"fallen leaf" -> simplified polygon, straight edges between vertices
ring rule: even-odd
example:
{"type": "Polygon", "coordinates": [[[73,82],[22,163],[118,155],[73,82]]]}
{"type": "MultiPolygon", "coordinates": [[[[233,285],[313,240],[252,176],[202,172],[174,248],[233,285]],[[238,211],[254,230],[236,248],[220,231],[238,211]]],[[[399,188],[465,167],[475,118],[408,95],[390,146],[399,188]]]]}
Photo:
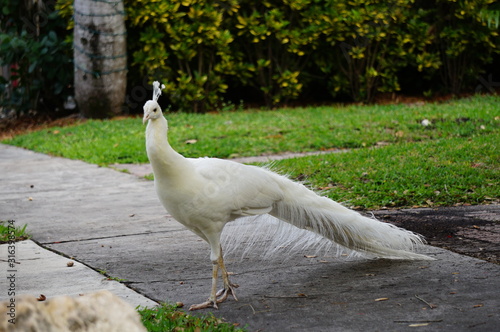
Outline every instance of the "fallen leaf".
{"type": "Polygon", "coordinates": [[[379,302],[377,301],[386,301],[390,299],[388,298],[378,298],[373,301],[379,302]]]}
{"type": "Polygon", "coordinates": [[[304,257],[309,258],[315,258],[318,256],[316,255],[304,255],[304,257]]]}
{"type": "Polygon", "coordinates": [[[188,139],[190,140],[186,140],[185,143],[186,144],[193,144],[197,143],[197,140],[195,139],[188,139]]]}
{"type": "Polygon", "coordinates": [[[408,325],[410,327],[420,327],[427,326],[430,324],[428,323],[420,323],[416,324],[412,324],[408,325]]]}
{"type": "Polygon", "coordinates": [[[482,307],[485,305],[483,304],[477,304],[473,306],[473,308],[477,308],[482,307]]]}
{"type": "Polygon", "coordinates": [[[182,302],[176,302],[176,307],[178,308],[182,308],[184,305],[184,303],[182,302]]]}
{"type": "Polygon", "coordinates": [[[56,135],[60,133],[60,131],[58,130],[54,130],[52,133],[56,135]]]}
{"type": "Polygon", "coordinates": [[[398,131],[394,134],[394,136],[402,138],[400,137],[404,137],[405,133],[404,135],[404,131],[400,131],[402,130],[398,131]]]}
{"type": "Polygon", "coordinates": [[[307,295],[303,293],[298,293],[297,296],[300,297],[307,297],[307,295]]]}
{"type": "Polygon", "coordinates": [[[40,295],[37,299],[37,301],[45,301],[46,300],[46,296],[42,294],[40,294],[40,295]]]}

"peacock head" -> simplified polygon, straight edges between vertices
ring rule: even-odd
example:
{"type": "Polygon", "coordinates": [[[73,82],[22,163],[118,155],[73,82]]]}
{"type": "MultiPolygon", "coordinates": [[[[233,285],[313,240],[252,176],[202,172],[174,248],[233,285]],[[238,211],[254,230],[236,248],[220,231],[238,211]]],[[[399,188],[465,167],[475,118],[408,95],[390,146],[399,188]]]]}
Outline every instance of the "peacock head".
{"type": "Polygon", "coordinates": [[[143,108],[144,110],[143,123],[144,124],[149,120],[154,120],[162,116],[162,112],[160,107],[158,103],[154,100],[150,100],[145,103],[145,104],[143,108]]]}
{"type": "Polygon", "coordinates": [[[153,82],[153,99],[146,102],[143,108],[144,111],[143,124],[147,122],[149,120],[154,120],[162,116],[162,112],[160,107],[157,101],[159,96],[161,95],[161,90],[166,86],[162,85],[160,89],[160,84],[158,81],[154,81],[156,82],[153,82]]]}

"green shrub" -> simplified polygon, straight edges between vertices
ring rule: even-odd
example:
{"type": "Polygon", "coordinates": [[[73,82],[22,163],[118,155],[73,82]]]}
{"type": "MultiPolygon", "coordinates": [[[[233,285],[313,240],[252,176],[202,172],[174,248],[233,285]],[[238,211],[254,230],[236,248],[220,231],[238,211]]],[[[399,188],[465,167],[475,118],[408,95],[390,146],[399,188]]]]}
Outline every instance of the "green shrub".
{"type": "Polygon", "coordinates": [[[483,73],[484,66],[492,61],[493,54],[500,52],[498,45],[500,41],[498,31],[494,26],[489,26],[487,22],[483,20],[483,14],[489,4],[493,3],[493,0],[458,1],[454,0],[439,0],[433,8],[427,11],[427,15],[423,19],[432,23],[432,28],[434,32],[436,41],[433,45],[435,52],[439,55],[442,65],[439,69],[439,74],[446,91],[455,94],[461,93],[464,89],[473,87],[477,82],[479,75],[483,73]]]}
{"type": "Polygon", "coordinates": [[[348,92],[355,101],[371,101],[377,92],[394,92],[400,89],[397,78],[398,70],[408,63],[408,49],[414,47],[414,38],[403,37],[405,28],[411,17],[411,0],[375,1],[354,0],[347,2],[336,3],[336,10],[328,13],[332,15],[329,20],[336,22],[331,27],[326,39],[325,54],[331,55],[322,61],[336,64],[338,65],[321,67],[329,76],[334,94],[340,92],[348,92]]]}
{"type": "Polygon", "coordinates": [[[0,66],[10,67],[10,76],[0,77],[0,106],[5,110],[12,110],[20,115],[32,110],[36,110],[50,113],[62,108],[64,101],[71,92],[70,86],[73,78],[71,44],[60,37],[61,31],[65,31],[66,24],[53,9],[50,2],[43,4],[28,5],[21,1],[0,0],[2,10],[0,14],[0,66]]]}
{"type": "MultiPolygon", "coordinates": [[[[411,91],[430,95],[434,92],[458,92],[475,88],[484,69],[499,53],[499,39],[494,0],[440,0],[433,2],[418,0],[360,0],[340,1],[318,0],[267,0],[258,2],[247,0],[175,0],[169,1],[147,0],[125,0],[127,15],[129,66],[129,87],[136,87],[143,82],[148,86],[154,79],[166,84],[164,95],[175,109],[193,112],[202,112],[223,107],[230,85],[233,92],[244,86],[243,98],[249,100],[255,90],[260,93],[265,104],[269,107],[302,98],[311,86],[318,87],[335,97],[347,95],[354,101],[371,102],[378,94],[400,92],[402,77],[407,85],[418,81],[420,86],[411,91]]],[[[60,11],[69,18],[71,0],[58,0],[60,11]]]]}
{"type": "Polygon", "coordinates": [[[237,0],[214,1],[210,0],[180,0],[166,1],[141,0],[137,1],[125,1],[131,27],[142,29],[138,43],[132,43],[133,51],[133,65],[139,67],[142,73],[165,83],[165,94],[175,106],[184,111],[203,112],[215,106],[221,101],[220,96],[227,90],[226,76],[235,73],[236,69],[235,60],[230,48],[233,38],[232,34],[226,26],[227,22],[226,17],[234,14],[238,10],[237,0]]]}
{"type": "Polygon", "coordinates": [[[245,69],[249,71],[248,75],[243,76],[243,83],[254,87],[261,91],[266,105],[273,106],[300,97],[304,84],[303,68],[310,60],[319,40],[321,25],[315,24],[313,15],[319,7],[316,1],[306,0],[284,1],[264,1],[257,3],[253,1],[240,1],[241,7],[237,16],[237,21],[233,24],[237,32],[236,46],[240,52],[244,53],[245,69]]]}

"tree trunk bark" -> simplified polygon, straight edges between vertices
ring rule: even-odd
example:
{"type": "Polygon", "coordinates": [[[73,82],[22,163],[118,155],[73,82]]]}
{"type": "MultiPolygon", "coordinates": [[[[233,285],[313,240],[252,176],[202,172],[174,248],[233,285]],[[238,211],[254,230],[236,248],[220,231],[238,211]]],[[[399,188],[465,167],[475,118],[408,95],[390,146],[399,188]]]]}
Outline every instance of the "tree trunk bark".
{"type": "Polygon", "coordinates": [[[124,6],[122,0],[74,0],[74,32],[75,98],[81,114],[88,118],[107,118],[121,113],[125,98],[126,88],[127,59],[126,54],[126,30],[124,20],[124,6]]]}

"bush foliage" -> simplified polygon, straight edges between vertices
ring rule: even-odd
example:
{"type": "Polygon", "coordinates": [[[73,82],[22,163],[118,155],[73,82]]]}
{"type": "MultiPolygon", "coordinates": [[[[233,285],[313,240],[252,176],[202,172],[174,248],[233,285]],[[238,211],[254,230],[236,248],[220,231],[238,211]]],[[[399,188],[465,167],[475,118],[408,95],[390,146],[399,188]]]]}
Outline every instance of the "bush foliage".
{"type": "Polygon", "coordinates": [[[65,40],[66,23],[62,20],[54,10],[55,1],[35,2],[0,0],[0,59],[0,63],[10,75],[0,76],[0,109],[12,110],[21,115],[32,110],[51,112],[61,109],[65,100],[71,93],[72,75],[71,44],[65,40]]]}
{"type": "MultiPolygon", "coordinates": [[[[173,108],[191,112],[202,112],[228,106],[226,98],[235,103],[238,99],[271,107],[311,95],[317,99],[340,98],[369,103],[381,93],[409,92],[430,95],[437,93],[458,93],[474,90],[487,67],[500,59],[498,24],[494,24],[496,15],[494,0],[438,0],[431,2],[420,0],[265,0],[261,1],[239,0],[124,0],[127,14],[130,95],[139,107],[149,93],[145,90],[154,79],[166,84],[164,95],[173,108]]],[[[51,61],[64,62],[56,57],[39,57],[41,52],[60,52],[62,46],[70,53],[70,46],[63,43],[63,38],[47,31],[47,38],[35,40],[43,46],[28,45],[30,52],[18,52],[11,47],[3,46],[2,63],[16,63],[26,70],[21,71],[26,77],[37,72],[34,68],[47,65],[47,74],[52,73],[51,61]]],[[[57,0],[57,8],[71,28],[71,0],[57,0]]],[[[23,36],[22,31],[11,33],[2,25],[1,30],[3,42],[23,36]]],[[[59,85],[54,91],[61,91],[59,85]]]]}
{"type": "Polygon", "coordinates": [[[427,2],[410,0],[372,1],[359,0],[343,1],[315,0],[269,0],[257,2],[246,0],[175,0],[167,3],[154,0],[127,1],[131,29],[140,29],[140,37],[133,54],[134,64],[140,67],[142,73],[167,82],[166,93],[174,107],[196,112],[211,109],[221,103],[229,86],[246,87],[258,91],[267,106],[274,106],[301,97],[311,85],[320,86],[332,96],[347,95],[354,101],[371,102],[378,93],[393,93],[401,90],[400,79],[410,68],[419,81],[424,81],[421,93],[443,92],[456,94],[474,87],[480,74],[498,52],[498,28],[484,20],[484,13],[494,0],[457,1],[453,0],[439,0],[431,5],[427,2]]]}

